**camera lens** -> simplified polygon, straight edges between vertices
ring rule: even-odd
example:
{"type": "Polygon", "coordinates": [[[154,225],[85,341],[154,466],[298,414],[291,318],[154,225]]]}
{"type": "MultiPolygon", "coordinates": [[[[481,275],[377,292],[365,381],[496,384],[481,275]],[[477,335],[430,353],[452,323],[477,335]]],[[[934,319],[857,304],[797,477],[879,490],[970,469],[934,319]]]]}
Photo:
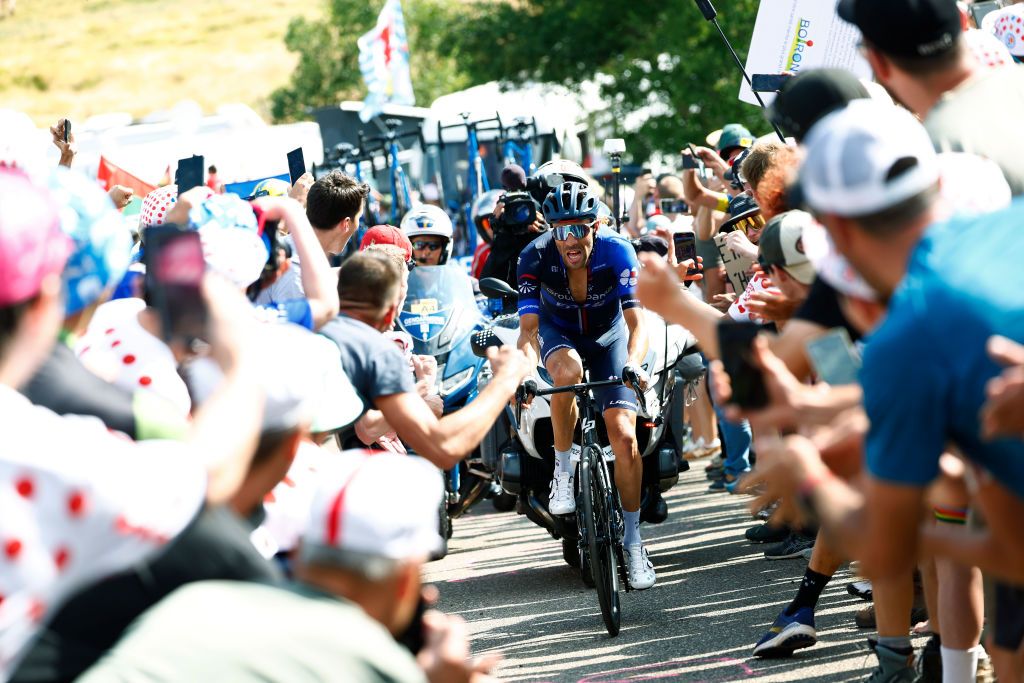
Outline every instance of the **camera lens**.
{"type": "Polygon", "coordinates": [[[526,203],[522,203],[514,206],[512,209],[510,218],[512,222],[517,223],[532,222],[533,216],[533,207],[526,203]]]}

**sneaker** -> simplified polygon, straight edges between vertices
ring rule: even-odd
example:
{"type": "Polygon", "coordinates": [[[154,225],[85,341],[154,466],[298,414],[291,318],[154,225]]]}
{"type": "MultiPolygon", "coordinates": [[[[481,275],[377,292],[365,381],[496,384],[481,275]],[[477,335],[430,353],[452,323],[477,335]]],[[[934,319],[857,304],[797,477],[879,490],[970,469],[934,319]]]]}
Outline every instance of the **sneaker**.
{"type": "Polygon", "coordinates": [[[942,683],[942,667],[941,648],[939,642],[933,635],[926,643],[922,649],[917,653],[914,665],[915,670],[919,678],[920,683],[942,683]]]}
{"type": "Polygon", "coordinates": [[[798,610],[791,616],[787,616],[784,610],[777,618],[768,631],[757,644],[753,651],[753,656],[771,658],[790,656],[796,650],[810,647],[817,643],[813,608],[805,607],[798,610]]]}
{"type": "Polygon", "coordinates": [[[753,514],[752,518],[757,520],[766,521],[770,519],[779,505],[778,500],[762,508],[753,514]]]}
{"type": "Polygon", "coordinates": [[[801,553],[802,558],[810,562],[811,558],[812,560],[814,546],[813,545],[804,549],[801,553]]]}
{"type": "Polygon", "coordinates": [[[724,466],[724,458],[719,454],[712,457],[708,464],[705,468],[706,471],[713,469],[722,469],[724,466]]]}
{"type": "Polygon", "coordinates": [[[713,481],[720,479],[724,477],[724,467],[720,466],[719,467],[709,468],[705,468],[706,479],[713,481]]]}
{"type": "Polygon", "coordinates": [[[683,457],[687,460],[697,460],[713,456],[721,453],[721,443],[719,438],[709,443],[705,444],[702,437],[694,445],[694,449],[690,451],[684,452],[683,457]]]}
{"type": "Polygon", "coordinates": [[[655,585],[656,575],[647,550],[642,544],[635,544],[625,547],[625,556],[627,567],[627,574],[630,587],[635,590],[645,590],[655,585]]]}
{"type": "MultiPolygon", "coordinates": [[[[877,627],[874,603],[860,610],[855,615],[855,622],[858,628],[867,629],[874,629],[877,627]]],[[[910,623],[914,624],[927,619],[927,609],[924,607],[912,607],[910,618],[910,623]]]]}
{"type": "Polygon", "coordinates": [[[732,493],[739,482],[739,477],[732,476],[730,480],[730,475],[723,474],[721,478],[716,479],[712,481],[707,490],[708,493],[716,493],[727,492],[732,493]]]}
{"type": "Polygon", "coordinates": [[[916,683],[918,676],[912,665],[913,659],[913,650],[905,654],[882,645],[877,644],[873,646],[879,662],[878,666],[864,682],[869,683],[916,683]]]}
{"type": "Polygon", "coordinates": [[[564,515],[574,513],[576,509],[576,502],[573,493],[573,478],[567,473],[556,473],[552,480],[548,508],[551,515],[564,515]]]}
{"type": "Polygon", "coordinates": [[[765,559],[770,560],[792,559],[801,558],[804,550],[813,546],[815,541],[814,537],[806,536],[793,531],[784,541],[776,545],[769,547],[764,553],[765,559]]]}
{"type": "Polygon", "coordinates": [[[853,596],[869,602],[873,601],[873,594],[871,582],[867,580],[860,580],[847,585],[847,592],[853,596]]]}
{"type": "Polygon", "coordinates": [[[753,489],[745,488],[741,489],[741,481],[746,474],[750,472],[747,470],[734,477],[732,481],[725,481],[725,487],[728,493],[733,494],[753,492],[753,489]]]}
{"type": "Polygon", "coordinates": [[[786,526],[778,527],[764,523],[748,528],[745,533],[746,539],[753,543],[778,543],[786,539],[790,535],[790,531],[786,526]]]}

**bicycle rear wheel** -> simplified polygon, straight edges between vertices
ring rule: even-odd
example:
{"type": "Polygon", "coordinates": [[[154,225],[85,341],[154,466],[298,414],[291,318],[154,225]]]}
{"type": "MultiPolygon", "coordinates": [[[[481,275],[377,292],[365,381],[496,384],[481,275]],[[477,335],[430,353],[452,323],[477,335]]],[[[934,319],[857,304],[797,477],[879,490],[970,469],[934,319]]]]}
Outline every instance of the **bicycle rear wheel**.
{"type": "Polygon", "coordinates": [[[609,506],[609,484],[605,475],[606,471],[602,466],[600,450],[587,446],[580,464],[580,484],[590,569],[596,587],[603,619],[609,635],[614,637],[619,634],[621,617],[618,592],[619,578],[612,527],[612,512],[609,506]]]}

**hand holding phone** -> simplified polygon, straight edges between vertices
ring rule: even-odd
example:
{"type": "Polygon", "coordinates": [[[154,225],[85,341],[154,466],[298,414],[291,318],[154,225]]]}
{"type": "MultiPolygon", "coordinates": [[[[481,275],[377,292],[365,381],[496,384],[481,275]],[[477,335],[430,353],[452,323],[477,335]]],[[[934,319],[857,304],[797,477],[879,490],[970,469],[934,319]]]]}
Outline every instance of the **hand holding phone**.
{"type": "Polygon", "coordinates": [[[697,275],[700,271],[697,267],[696,236],[691,232],[678,232],[673,235],[673,243],[676,260],[677,263],[681,264],[688,260],[694,261],[694,266],[687,269],[687,275],[697,275]]]}
{"type": "Polygon", "coordinates": [[[175,176],[175,182],[179,196],[191,189],[203,185],[204,181],[204,157],[195,155],[191,157],[178,160],[175,176]]]}
{"type": "Polygon", "coordinates": [[[761,409],[769,404],[767,389],[762,371],[755,363],[753,357],[753,342],[762,329],[761,325],[745,322],[737,322],[724,318],[717,326],[720,359],[730,379],[732,392],[730,403],[744,409],[761,409]]]}
{"type": "Polygon", "coordinates": [[[823,381],[833,386],[838,386],[857,383],[861,360],[850,339],[848,332],[843,328],[835,328],[821,336],[806,342],[805,347],[816,375],[823,381]]]}
{"type": "Polygon", "coordinates": [[[64,119],[63,134],[63,139],[65,143],[68,143],[69,141],[71,129],[71,124],[70,119],[66,118],[64,119]]]}
{"type": "Polygon", "coordinates": [[[300,177],[304,175],[306,171],[305,166],[304,155],[301,147],[290,151],[287,155],[290,179],[290,184],[294,186],[300,177]]]}

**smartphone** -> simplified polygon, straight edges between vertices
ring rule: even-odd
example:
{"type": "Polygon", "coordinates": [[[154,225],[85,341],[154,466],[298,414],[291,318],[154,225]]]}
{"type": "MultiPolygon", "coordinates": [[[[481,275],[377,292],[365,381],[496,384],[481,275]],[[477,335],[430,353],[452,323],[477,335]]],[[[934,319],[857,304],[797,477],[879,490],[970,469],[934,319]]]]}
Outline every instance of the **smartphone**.
{"type": "Polygon", "coordinates": [[[673,243],[677,262],[681,263],[687,260],[693,260],[695,266],[688,268],[687,275],[694,275],[700,272],[696,265],[697,261],[696,244],[696,238],[694,233],[690,232],[678,232],[673,235],[673,243]]]}
{"type": "Polygon", "coordinates": [[[857,383],[861,360],[860,356],[853,344],[846,329],[842,328],[835,328],[816,338],[806,342],[805,347],[815,372],[821,380],[833,386],[838,386],[857,383]]]}
{"type": "Polygon", "coordinates": [[[752,355],[752,346],[755,338],[762,331],[763,325],[747,322],[738,322],[726,319],[719,323],[717,329],[719,345],[719,353],[725,369],[730,378],[732,390],[732,396],[730,403],[745,409],[759,409],[768,406],[768,395],[762,372],[754,363],[752,355]]]}
{"type": "Polygon", "coordinates": [[[699,158],[689,155],[682,155],[682,169],[699,169],[701,166],[701,161],[699,158]]]}
{"type": "Polygon", "coordinates": [[[289,152],[287,156],[290,178],[290,182],[293,186],[296,182],[306,171],[304,160],[304,155],[301,147],[289,152]]]}
{"type": "Polygon", "coordinates": [[[1000,9],[1005,6],[1003,2],[996,0],[991,1],[975,2],[969,6],[973,18],[976,26],[979,30],[982,26],[982,22],[985,16],[994,11],[1000,9]]]}
{"type": "Polygon", "coordinates": [[[779,92],[787,81],[792,77],[790,74],[753,74],[751,77],[751,87],[754,92],[779,92]]]}
{"type": "Polygon", "coordinates": [[[71,120],[66,117],[64,121],[63,140],[66,144],[69,142],[69,138],[71,127],[71,120]]]}
{"type": "Polygon", "coordinates": [[[689,212],[689,207],[685,200],[673,198],[659,199],[659,208],[663,214],[673,213],[677,214],[689,212]]]}
{"type": "Polygon", "coordinates": [[[421,595],[411,622],[404,632],[396,638],[397,642],[405,647],[415,656],[422,650],[425,644],[425,636],[424,631],[423,616],[428,607],[426,601],[421,595]]]}
{"type": "Polygon", "coordinates": [[[179,196],[189,190],[202,185],[204,181],[204,173],[203,156],[195,156],[178,160],[175,176],[175,182],[179,196]]]}
{"type": "Polygon", "coordinates": [[[206,267],[199,233],[176,225],[165,225],[147,228],[146,235],[145,259],[146,263],[146,297],[160,315],[164,341],[179,340],[188,344],[205,336],[207,320],[207,312],[201,289],[206,267]]]}

